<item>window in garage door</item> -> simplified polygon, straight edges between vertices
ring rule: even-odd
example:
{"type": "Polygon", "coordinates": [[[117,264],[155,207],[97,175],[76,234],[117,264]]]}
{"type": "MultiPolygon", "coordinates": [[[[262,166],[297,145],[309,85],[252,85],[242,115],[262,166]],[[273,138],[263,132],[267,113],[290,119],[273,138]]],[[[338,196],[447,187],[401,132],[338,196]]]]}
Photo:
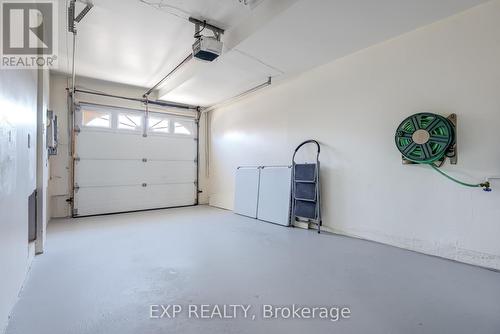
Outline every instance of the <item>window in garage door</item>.
{"type": "Polygon", "coordinates": [[[81,216],[191,205],[196,204],[197,190],[197,142],[196,123],[193,118],[175,116],[159,113],[149,113],[149,118],[145,118],[144,112],[126,109],[104,107],[93,105],[81,104],[75,113],[75,121],[80,130],[75,137],[75,151],[76,155],[74,175],[75,182],[74,203],[74,216],[81,216]]]}
{"type": "Polygon", "coordinates": [[[193,132],[193,124],[189,122],[178,120],[174,122],[174,133],[178,134],[191,135],[193,132]]]}
{"type": "Polygon", "coordinates": [[[142,121],[144,117],[143,116],[136,113],[133,114],[128,112],[126,113],[119,113],[118,116],[118,129],[123,129],[127,130],[140,131],[142,130],[142,121]]]}
{"type": "Polygon", "coordinates": [[[111,126],[111,113],[103,111],[89,110],[84,110],[82,114],[82,120],[83,126],[89,127],[93,127],[110,128],[111,126]]]}
{"type": "Polygon", "coordinates": [[[163,116],[150,116],[148,120],[148,128],[150,132],[157,133],[170,133],[170,122],[168,118],[163,116]]]}

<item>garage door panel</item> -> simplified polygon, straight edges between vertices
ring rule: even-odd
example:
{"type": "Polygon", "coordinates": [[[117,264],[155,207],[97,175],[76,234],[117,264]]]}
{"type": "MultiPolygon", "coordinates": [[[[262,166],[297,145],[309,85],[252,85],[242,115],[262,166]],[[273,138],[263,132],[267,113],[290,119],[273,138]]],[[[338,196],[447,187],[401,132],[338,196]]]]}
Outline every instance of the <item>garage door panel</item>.
{"type": "Polygon", "coordinates": [[[78,186],[82,187],[89,186],[106,186],[129,185],[141,185],[142,183],[153,184],[178,183],[193,183],[196,178],[196,165],[194,161],[155,161],[147,160],[147,163],[140,160],[114,160],[102,159],[100,160],[80,160],[75,165],[75,171],[78,176],[78,186]]]}
{"type": "Polygon", "coordinates": [[[80,216],[108,213],[131,211],[160,208],[178,206],[191,205],[195,204],[195,196],[196,190],[194,184],[170,184],[166,185],[154,185],[145,187],[139,186],[94,187],[80,188],[77,192],[75,199],[75,205],[78,210],[77,214],[80,216]]]}
{"type": "Polygon", "coordinates": [[[82,130],[76,138],[76,149],[78,156],[82,159],[140,159],[144,158],[144,143],[142,140],[142,135],[136,133],[128,134],[111,132],[82,130]]]}
{"type": "Polygon", "coordinates": [[[196,157],[196,142],[193,137],[165,136],[159,136],[151,135],[142,139],[144,139],[143,153],[148,159],[165,160],[189,160],[194,161],[194,157],[196,157]],[[159,147],[163,148],[160,150],[156,149],[159,147]]]}
{"type": "Polygon", "coordinates": [[[146,173],[146,169],[142,160],[114,160],[102,159],[100,160],[80,160],[75,165],[75,171],[77,176],[78,174],[77,182],[80,187],[91,186],[133,185],[139,185],[143,183],[144,176],[146,173]]]}
{"type": "Polygon", "coordinates": [[[124,119],[131,111],[116,109],[90,109],[87,113],[83,105],[76,121],[80,129],[75,141],[76,147],[75,180],[74,207],[77,211],[73,214],[79,216],[191,205],[196,203],[197,158],[196,123],[191,119],[180,119],[174,116],[164,115],[154,117],[165,120],[166,127],[152,127],[146,122],[140,122],[132,116],[124,119]],[[122,128],[130,122],[137,126],[132,129],[122,128]],[[145,130],[148,136],[142,136],[145,130]]]}
{"type": "Polygon", "coordinates": [[[149,161],[145,164],[145,176],[144,180],[149,184],[180,183],[184,183],[189,182],[193,183],[196,178],[196,163],[193,161],[149,161]]]}
{"type": "Polygon", "coordinates": [[[193,137],[159,136],[152,135],[147,137],[143,137],[139,134],[133,134],[98,131],[90,131],[86,130],[78,134],[77,139],[77,148],[78,156],[82,159],[143,159],[141,158],[164,160],[189,160],[193,161],[196,154],[196,142],[193,137]]]}

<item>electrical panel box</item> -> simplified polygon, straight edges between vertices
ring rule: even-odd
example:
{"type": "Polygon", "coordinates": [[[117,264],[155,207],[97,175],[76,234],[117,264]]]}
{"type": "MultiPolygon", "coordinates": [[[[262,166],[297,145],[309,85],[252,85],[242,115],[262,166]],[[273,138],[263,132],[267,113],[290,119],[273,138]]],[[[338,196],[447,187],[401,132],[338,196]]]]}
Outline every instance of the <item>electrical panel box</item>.
{"type": "Polygon", "coordinates": [[[57,117],[53,111],[49,110],[47,112],[47,144],[48,154],[51,155],[57,155],[58,137],[58,121],[57,117]]]}

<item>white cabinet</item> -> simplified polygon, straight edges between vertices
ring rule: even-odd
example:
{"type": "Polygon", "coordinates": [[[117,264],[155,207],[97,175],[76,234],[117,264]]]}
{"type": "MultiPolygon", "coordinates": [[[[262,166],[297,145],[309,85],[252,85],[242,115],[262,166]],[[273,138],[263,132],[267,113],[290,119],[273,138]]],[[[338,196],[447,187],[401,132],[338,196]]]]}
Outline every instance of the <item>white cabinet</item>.
{"type": "Polygon", "coordinates": [[[234,210],[235,213],[253,218],[257,218],[257,210],[259,190],[260,168],[258,167],[238,167],[236,171],[235,191],[234,210]]]}
{"type": "Polygon", "coordinates": [[[257,219],[286,226],[289,226],[290,195],[291,183],[291,167],[280,167],[266,166],[261,169],[260,176],[260,181],[257,219]]]}
{"type": "Polygon", "coordinates": [[[260,167],[241,167],[237,169],[236,174],[235,207],[234,212],[240,214],[268,222],[288,226],[289,222],[291,179],[291,167],[285,166],[262,166],[260,167]]]}

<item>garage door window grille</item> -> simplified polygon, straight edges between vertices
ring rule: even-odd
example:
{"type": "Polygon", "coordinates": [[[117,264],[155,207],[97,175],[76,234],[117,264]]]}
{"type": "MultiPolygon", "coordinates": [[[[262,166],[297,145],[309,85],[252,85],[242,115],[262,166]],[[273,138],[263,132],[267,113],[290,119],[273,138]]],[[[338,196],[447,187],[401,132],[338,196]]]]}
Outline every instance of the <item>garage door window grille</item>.
{"type": "Polygon", "coordinates": [[[192,122],[180,121],[175,121],[174,126],[174,132],[175,134],[188,135],[192,135],[193,131],[193,124],[192,122]]]}
{"type": "Polygon", "coordinates": [[[129,110],[116,107],[103,107],[81,104],[77,109],[76,120],[76,125],[92,131],[119,132],[127,133],[138,132],[154,135],[180,137],[194,137],[196,134],[196,124],[193,119],[189,119],[184,117],[151,112],[147,116],[139,111],[129,110]]]}
{"type": "Polygon", "coordinates": [[[155,133],[170,133],[170,123],[168,119],[159,117],[150,116],[148,121],[149,123],[149,131],[155,133]]]}
{"type": "Polygon", "coordinates": [[[141,131],[142,131],[143,128],[142,123],[143,117],[140,115],[136,114],[124,113],[120,113],[118,116],[118,129],[126,130],[141,131]]]}
{"type": "Polygon", "coordinates": [[[82,114],[82,125],[86,127],[109,128],[111,128],[111,113],[107,112],[90,110],[84,110],[82,114]]]}

